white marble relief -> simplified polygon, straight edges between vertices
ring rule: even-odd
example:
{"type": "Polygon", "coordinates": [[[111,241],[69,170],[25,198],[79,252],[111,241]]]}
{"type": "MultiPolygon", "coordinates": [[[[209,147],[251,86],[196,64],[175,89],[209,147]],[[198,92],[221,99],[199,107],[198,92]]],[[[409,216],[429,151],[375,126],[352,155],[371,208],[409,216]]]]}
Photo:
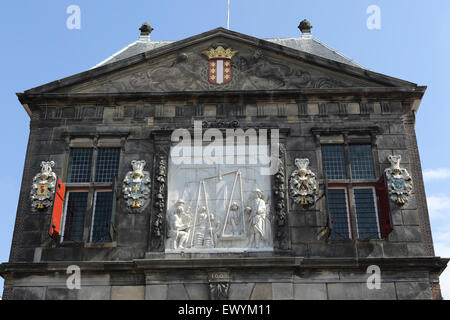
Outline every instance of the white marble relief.
{"type": "Polygon", "coordinates": [[[270,176],[261,176],[259,164],[223,164],[217,165],[195,164],[175,164],[170,158],[168,177],[168,202],[167,219],[169,227],[166,245],[166,252],[232,252],[255,251],[273,251],[270,203],[270,176]]]}

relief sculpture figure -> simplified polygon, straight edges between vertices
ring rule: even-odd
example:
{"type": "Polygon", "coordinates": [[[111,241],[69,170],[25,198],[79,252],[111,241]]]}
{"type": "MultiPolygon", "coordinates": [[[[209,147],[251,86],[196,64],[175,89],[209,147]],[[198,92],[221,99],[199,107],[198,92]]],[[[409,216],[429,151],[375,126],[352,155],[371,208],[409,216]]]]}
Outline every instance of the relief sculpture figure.
{"type": "Polygon", "coordinates": [[[252,195],[249,201],[248,205],[245,210],[248,216],[247,222],[248,228],[248,248],[257,248],[264,247],[269,239],[270,225],[268,221],[266,204],[263,196],[261,190],[255,189],[252,193],[252,195]]]}
{"type": "Polygon", "coordinates": [[[185,249],[187,242],[189,238],[191,225],[191,217],[189,213],[185,211],[183,199],[176,202],[176,207],[171,217],[170,222],[169,238],[172,244],[171,247],[174,249],[185,249]]]}
{"type": "Polygon", "coordinates": [[[241,222],[241,216],[239,210],[239,205],[235,202],[234,201],[231,205],[230,210],[230,215],[228,220],[227,221],[226,232],[234,236],[239,235],[241,232],[240,226],[242,225],[241,222]]]}

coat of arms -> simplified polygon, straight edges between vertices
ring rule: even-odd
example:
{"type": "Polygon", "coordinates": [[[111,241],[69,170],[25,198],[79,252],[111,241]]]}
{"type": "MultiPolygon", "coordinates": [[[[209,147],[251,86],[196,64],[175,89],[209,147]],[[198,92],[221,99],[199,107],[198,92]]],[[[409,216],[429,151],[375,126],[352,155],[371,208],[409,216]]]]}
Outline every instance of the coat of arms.
{"type": "Polygon", "coordinates": [[[54,161],[47,162],[43,161],[41,164],[41,172],[36,175],[33,180],[31,195],[32,207],[36,210],[44,210],[51,206],[52,202],[52,198],[54,194],[57,178],[56,174],[51,170],[55,165],[54,161]]]}
{"type": "Polygon", "coordinates": [[[151,181],[149,172],[143,170],[147,162],[143,160],[141,161],[133,160],[131,163],[133,171],[128,172],[123,182],[123,193],[129,209],[133,210],[141,209],[145,207],[148,201],[150,194],[150,183],[151,181]]]}
{"type": "Polygon", "coordinates": [[[392,155],[387,158],[391,162],[391,167],[385,170],[387,180],[388,190],[391,200],[401,206],[407,203],[412,192],[413,186],[411,177],[405,168],[400,167],[401,155],[393,156],[392,155]]]}
{"type": "Polygon", "coordinates": [[[233,51],[229,48],[225,50],[222,46],[218,46],[216,49],[212,48],[208,50],[201,52],[208,57],[209,61],[209,69],[208,78],[210,83],[215,84],[225,84],[231,81],[232,77],[232,66],[231,61],[234,56],[239,51],[233,51]]]}
{"type": "Polygon", "coordinates": [[[296,159],[295,163],[298,169],[294,171],[291,175],[290,180],[290,191],[295,203],[299,204],[303,206],[310,206],[314,204],[316,200],[317,187],[317,183],[315,175],[309,168],[308,170],[309,163],[309,159],[296,159]]]}

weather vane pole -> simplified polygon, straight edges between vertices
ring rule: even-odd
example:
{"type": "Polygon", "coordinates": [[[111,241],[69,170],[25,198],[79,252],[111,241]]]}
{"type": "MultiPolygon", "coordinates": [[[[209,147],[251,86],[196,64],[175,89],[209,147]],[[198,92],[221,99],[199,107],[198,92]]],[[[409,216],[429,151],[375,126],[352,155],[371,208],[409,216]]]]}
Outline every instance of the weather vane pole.
{"type": "Polygon", "coordinates": [[[227,28],[229,31],[230,27],[230,0],[228,0],[227,15],[227,28]]]}

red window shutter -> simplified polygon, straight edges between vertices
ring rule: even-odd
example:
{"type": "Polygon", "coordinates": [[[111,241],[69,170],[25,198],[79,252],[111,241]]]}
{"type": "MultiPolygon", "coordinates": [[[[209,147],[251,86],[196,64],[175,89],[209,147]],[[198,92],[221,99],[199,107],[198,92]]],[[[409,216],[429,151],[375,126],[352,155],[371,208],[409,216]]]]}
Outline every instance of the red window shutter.
{"type": "Polygon", "coordinates": [[[379,204],[379,218],[381,234],[382,238],[386,238],[393,230],[393,225],[390,205],[390,201],[387,186],[385,174],[383,174],[376,184],[376,188],[377,196],[379,204]]]}
{"type": "Polygon", "coordinates": [[[57,241],[59,240],[61,233],[61,218],[63,210],[66,188],[58,176],[56,190],[53,204],[52,217],[50,229],[49,233],[50,237],[57,241]]]}

